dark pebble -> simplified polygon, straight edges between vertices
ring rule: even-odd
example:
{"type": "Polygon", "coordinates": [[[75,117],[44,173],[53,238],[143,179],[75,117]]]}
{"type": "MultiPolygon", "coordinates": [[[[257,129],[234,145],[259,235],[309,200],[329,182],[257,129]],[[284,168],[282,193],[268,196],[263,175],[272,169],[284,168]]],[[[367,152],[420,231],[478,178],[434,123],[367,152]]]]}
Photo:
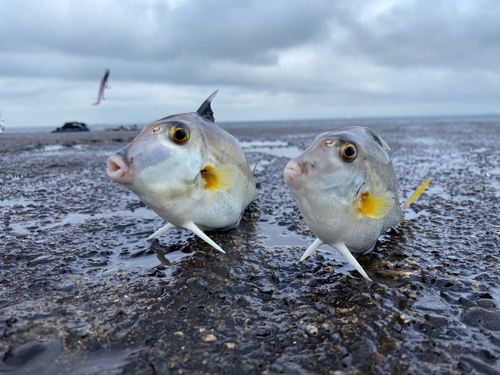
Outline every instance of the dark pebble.
{"type": "Polygon", "coordinates": [[[495,302],[493,300],[489,299],[479,299],[477,302],[477,306],[489,309],[496,308],[497,306],[495,302]]]}
{"type": "Polygon", "coordinates": [[[426,320],[430,323],[435,326],[446,326],[448,323],[448,318],[445,317],[440,315],[430,314],[425,314],[424,316],[426,320]]]}
{"type": "Polygon", "coordinates": [[[469,307],[473,307],[474,305],[474,303],[470,300],[466,298],[462,297],[459,298],[459,302],[462,306],[469,307]]]}
{"type": "Polygon", "coordinates": [[[489,330],[496,331],[500,331],[500,312],[487,310],[475,307],[468,310],[463,316],[463,323],[476,327],[482,327],[489,330]]]}
{"type": "Polygon", "coordinates": [[[37,357],[43,354],[46,357],[50,357],[59,352],[62,352],[61,342],[58,340],[40,341],[34,340],[12,349],[5,355],[4,361],[7,365],[16,367],[25,365],[29,362],[34,360],[37,357]]]}
{"type": "Polygon", "coordinates": [[[73,291],[76,287],[76,284],[73,282],[65,282],[67,283],[62,283],[54,286],[53,289],[56,291],[65,292],[69,292],[73,291]]]}
{"type": "Polygon", "coordinates": [[[475,370],[482,374],[496,375],[500,375],[500,371],[498,367],[490,365],[476,358],[474,358],[469,356],[465,357],[466,356],[460,358],[459,367],[465,372],[463,373],[471,374],[475,373],[474,369],[475,370]]]}
{"type": "Polygon", "coordinates": [[[40,256],[36,258],[27,263],[28,267],[32,267],[38,265],[50,262],[51,260],[52,259],[48,256],[40,256]]]}

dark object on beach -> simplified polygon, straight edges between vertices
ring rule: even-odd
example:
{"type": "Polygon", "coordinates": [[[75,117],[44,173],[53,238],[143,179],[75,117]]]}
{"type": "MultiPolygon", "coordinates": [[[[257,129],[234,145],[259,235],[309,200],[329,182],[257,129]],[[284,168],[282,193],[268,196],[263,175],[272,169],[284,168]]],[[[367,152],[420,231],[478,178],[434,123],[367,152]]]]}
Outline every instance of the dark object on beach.
{"type": "Polygon", "coordinates": [[[57,130],[52,131],[52,133],[63,132],[67,132],[86,131],[90,131],[86,124],[79,122],[68,122],[63,125],[63,126],[56,129],[57,130]]]}
{"type": "Polygon", "coordinates": [[[106,127],[105,130],[108,131],[136,131],[140,130],[137,124],[126,126],[128,125],[121,125],[117,127],[113,128],[114,127],[106,127]]]}

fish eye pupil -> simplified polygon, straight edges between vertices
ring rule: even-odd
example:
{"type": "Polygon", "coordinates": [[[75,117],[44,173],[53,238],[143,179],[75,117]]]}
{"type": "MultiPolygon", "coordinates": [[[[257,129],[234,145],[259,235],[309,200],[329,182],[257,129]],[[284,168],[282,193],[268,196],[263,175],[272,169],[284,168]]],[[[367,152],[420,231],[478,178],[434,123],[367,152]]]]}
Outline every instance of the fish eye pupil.
{"type": "Polygon", "coordinates": [[[183,140],[185,137],[185,130],[181,129],[178,129],[175,133],[175,138],[178,140],[183,140]]]}
{"type": "Polygon", "coordinates": [[[355,153],[354,148],[352,146],[348,146],[345,151],[346,156],[348,157],[352,157],[355,153]]]}

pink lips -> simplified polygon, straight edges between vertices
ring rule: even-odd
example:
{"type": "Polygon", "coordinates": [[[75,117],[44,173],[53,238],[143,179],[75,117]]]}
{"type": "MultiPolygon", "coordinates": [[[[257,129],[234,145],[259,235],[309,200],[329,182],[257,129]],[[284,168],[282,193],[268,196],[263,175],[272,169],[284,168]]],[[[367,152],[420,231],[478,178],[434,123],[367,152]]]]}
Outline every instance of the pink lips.
{"type": "Polygon", "coordinates": [[[108,158],[107,163],[107,173],[110,178],[117,183],[121,183],[128,182],[129,179],[127,175],[130,170],[130,165],[128,161],[122,157],[116,154],[114,154],[108,158]]]}
{"type": "Polygon", "coordinates": [[[303,174],[301,169],[299,165],[296,161],[292,160],[286,165],[284,172],[285,181],[288,183],[292,183],[296,182],[295,180],[299,179],[302,175],[303,174]]]}

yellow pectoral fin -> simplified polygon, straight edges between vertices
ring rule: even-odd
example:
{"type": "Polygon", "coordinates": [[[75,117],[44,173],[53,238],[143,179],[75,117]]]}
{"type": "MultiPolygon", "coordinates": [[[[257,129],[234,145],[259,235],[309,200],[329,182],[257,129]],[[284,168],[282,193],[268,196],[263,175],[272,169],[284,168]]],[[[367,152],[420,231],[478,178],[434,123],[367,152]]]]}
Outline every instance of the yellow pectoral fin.
{"type": "Polygon", "coordinates": [[[231,165],[226,165],[215,168],[205,168],[203,172],[202,170],[201,177],[206,181],[205,188],[212,191],[225,191],[232,187],[236,181],[237,170],[235,166],[231,165]]]}
{"type": "Polygon", "coordinates": [[[432,180],[432,178],[430,178],[419,187],[408,199],[401,207],[404,212],[409,206],[411,204],[420,196],[432,180]]]}
{"type": "Polygon", "coordinates": [[[359,195],[358,199],[356,201],[357,207],[359,212],[364,215],[368,217],[376,219],[380,219],[386,216],[391,210],[394,204],[395,199],[393,193],[385,191],[387,192],[379,192],[372,195],[368,192],[359,195]]]}

